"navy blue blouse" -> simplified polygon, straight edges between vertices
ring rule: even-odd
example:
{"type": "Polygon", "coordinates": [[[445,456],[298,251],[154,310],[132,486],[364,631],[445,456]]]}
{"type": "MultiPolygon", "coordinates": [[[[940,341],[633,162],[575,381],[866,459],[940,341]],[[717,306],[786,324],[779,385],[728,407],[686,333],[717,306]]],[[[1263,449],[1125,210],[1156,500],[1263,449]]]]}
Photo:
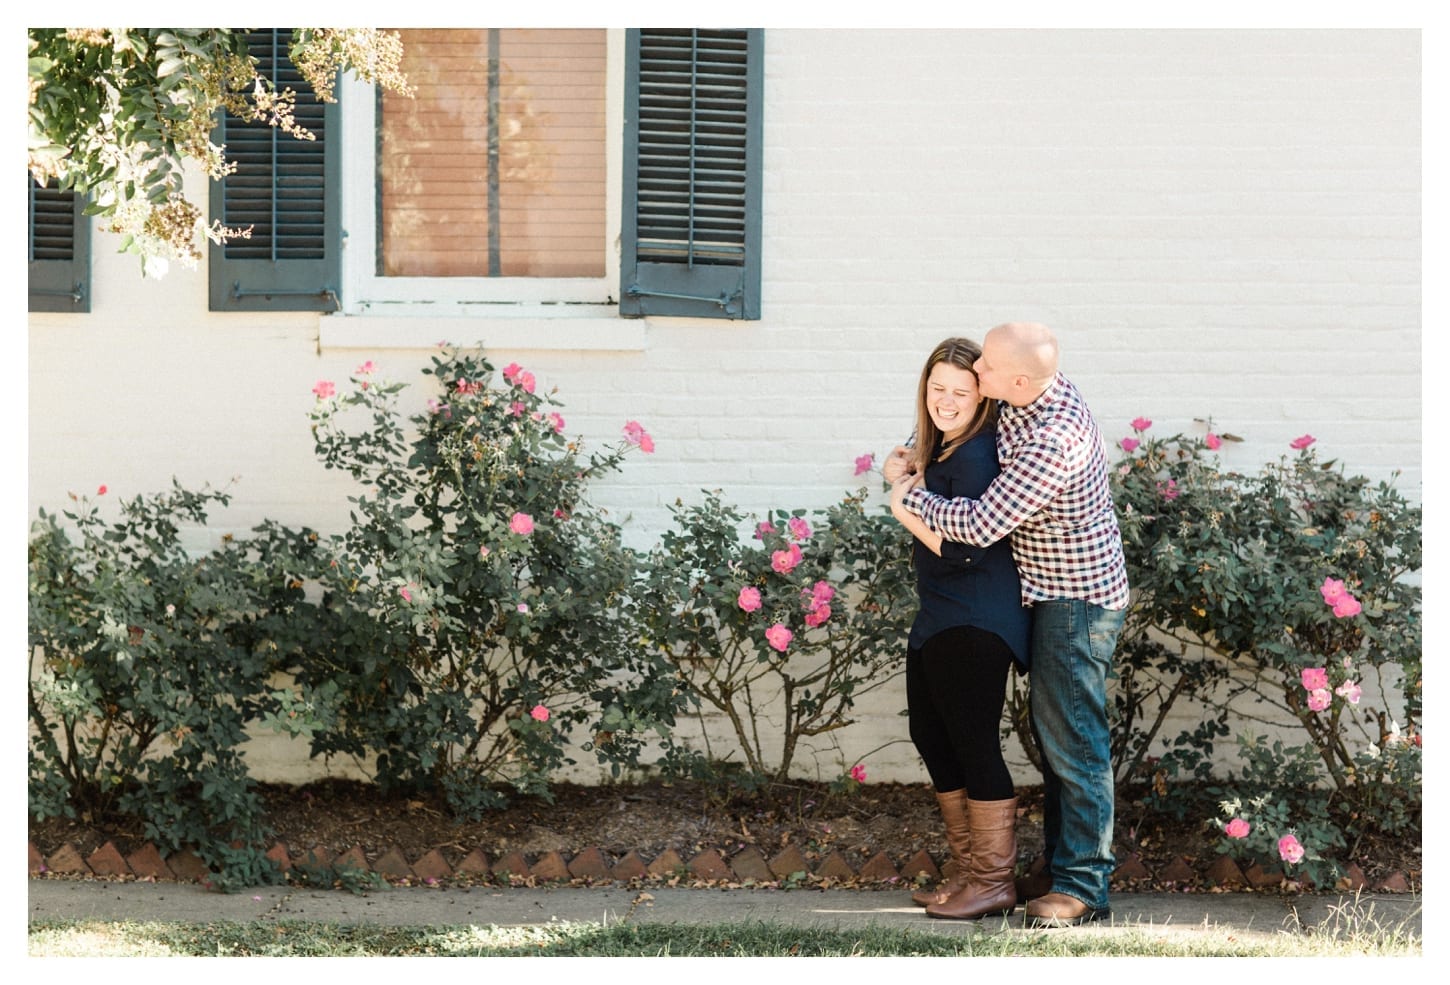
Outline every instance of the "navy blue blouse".
{"type": "MultiPolygon", "coordinates": [[[[940,631],[959,626],[971,626],[995,633],[1008,645],[1022,671],[1029,666],[1030,610],[1023,607],[1019,576],[1007,537],[985,548],[944,540],[940,557],[919,541],[913,543],[920,607],[909,634],[909,646],[919,648],[940,631]]],[[[955,450],[946,461],[933,461],[926,469],[926,489],[947,498],[980,498],[999,471],[995,430],[983,430],[955,450]]]]}

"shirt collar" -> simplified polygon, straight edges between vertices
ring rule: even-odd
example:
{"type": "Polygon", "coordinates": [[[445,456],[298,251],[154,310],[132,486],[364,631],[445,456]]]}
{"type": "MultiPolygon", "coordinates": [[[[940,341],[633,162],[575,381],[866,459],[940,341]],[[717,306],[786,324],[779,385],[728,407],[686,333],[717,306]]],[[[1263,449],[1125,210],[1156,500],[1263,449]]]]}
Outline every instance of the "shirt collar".
{"type": "Polygon", "coordinates": [[[1004,402],[1002,406],[1002,416],[1011,420],[1025,420],[1033,418],[1045,411],[1049,406],[1062,400],[1066,393],[1067,381],[1059,370],[1042,393],[1029,404],[1019,407],[1004,402]]]}

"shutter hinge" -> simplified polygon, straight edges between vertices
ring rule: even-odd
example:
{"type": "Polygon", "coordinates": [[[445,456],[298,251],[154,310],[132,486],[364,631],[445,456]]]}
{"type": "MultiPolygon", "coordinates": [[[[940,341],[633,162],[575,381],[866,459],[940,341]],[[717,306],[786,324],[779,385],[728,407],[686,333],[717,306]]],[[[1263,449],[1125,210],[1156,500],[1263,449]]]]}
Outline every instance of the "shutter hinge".
{"type": "Polygon", "coordinates": [[[333,311],[340,311],[340,300],[333,289],[327,288],[315,291],[289,291],[267,290],[243,291],[239,282],[235,282],[229,296],[234,301],[249,297],[318,297],[328,299],[331,303],[333,311]]]}
{"type": "Polygon", "coordinates": [[[37,296],[67,297],[73,302],[78,303],[84,300],[84,284],[78,281],[71,290],[54,290],[38,289],[30,290],[29,294],[37,296]]]}
{"type": "Polygon", "coordinates": [[[709,297],[676,293],[651,291],[640,288],[638,284],[633,284],[624,292],[631,297],[646,296],[680,300],[695,301],[715,304],[728,313],[733,313],[736,309],[735,302],[741,295],[741,290],[737,290],[728,294],[722,292],[718,297],[709,297]]]}

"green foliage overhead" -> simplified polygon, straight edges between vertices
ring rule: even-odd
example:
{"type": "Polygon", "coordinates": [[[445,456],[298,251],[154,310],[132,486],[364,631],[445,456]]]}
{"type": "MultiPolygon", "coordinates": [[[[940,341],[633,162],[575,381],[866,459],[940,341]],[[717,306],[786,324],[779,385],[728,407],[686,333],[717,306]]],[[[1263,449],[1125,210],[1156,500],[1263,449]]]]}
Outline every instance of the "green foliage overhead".
{"type": "MultiPolygon", "coordinates": [[[[248,54],[246,29],[124,28],[33,28],[28,31],[29,74],[28,169],[34,180],[87,195],[90,213],[103,219],[103,229],[122,234],[122,250],[140,256],[146,273],[159,276],[172,258],[192,267],[201,259],[203,235],[218,241],[239,231],[203,225],[204,212],[184,187],[183,165],[192,161],[211,179],[228,173],[225,148],[210,141],[218,113],[224,109],[247,120],[266,121],[304,140],[309,136],[293,119],[294,92],[277,90],[257,73],[255,59],[248,54]]],[[[369,29],[295,29],[290,57],[320,98],[331,102],[335,75],[342,69],[397,91],[408,91],[400,70],[401,44],[396,35],[369,29]]]]}

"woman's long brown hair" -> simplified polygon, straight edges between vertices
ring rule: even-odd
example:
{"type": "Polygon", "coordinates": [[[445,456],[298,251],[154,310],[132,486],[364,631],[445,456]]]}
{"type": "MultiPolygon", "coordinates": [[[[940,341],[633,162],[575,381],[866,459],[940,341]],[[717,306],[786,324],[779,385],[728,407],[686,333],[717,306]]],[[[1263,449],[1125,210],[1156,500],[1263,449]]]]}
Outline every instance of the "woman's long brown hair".
{"type": "MultiPolygon", "coordinates": [[[[917,402],[917,421],[913,459],[917,473],[924,473],[942,436],[927,409],[927,390],[931,371],[937,364],[945,362],[957,368],[967,370],[976,379],[974,364],[981,354],[981,344],[969,339],[954,336],[939,343],[929,357],[920,375],[917,402]]],[[[987,427],[994,425],[998,416],[997,401],[982,397],[971,420],[962,435],[943,448],[937,460],[945,460],[961,445],[987,427]]]]}

